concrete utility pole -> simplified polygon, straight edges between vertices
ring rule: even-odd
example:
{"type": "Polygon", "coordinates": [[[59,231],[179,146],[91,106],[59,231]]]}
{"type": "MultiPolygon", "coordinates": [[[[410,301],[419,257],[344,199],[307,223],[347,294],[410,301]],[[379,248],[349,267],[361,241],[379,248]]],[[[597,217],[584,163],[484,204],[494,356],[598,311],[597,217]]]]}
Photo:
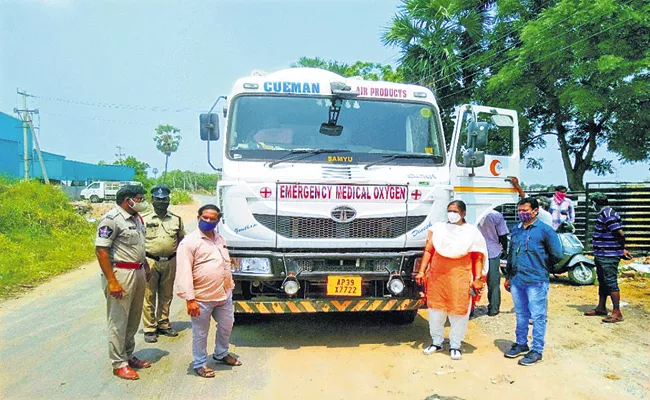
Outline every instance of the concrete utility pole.
{"type": "Polygon", "coordinates": [[[23,97],[23,109],[21,110],[14,108],[14,112],[18,114],[23,122],[23,136],[24,144],[23,148],[24,152],[24,179],[29,181],[29,155],[31,151],[29,147],[29,129],[31,128],[33,138],[40,164],[43,177],[46,184],[50,183],[48,178],[46,169],[35,130],[32,120],[32,114],[38,114],[39,110],[35,109],[31,110],[27,108],[27,97],[32,96],[24,91],[17,89],[17,93],[23,97]]]}
{"type": "Polygon", "coordinates": [[[23,130],[24,152],[24,180],[29,180],[29,147],[28,145],[29,141],[27,115],[28,111],[27,106],[27,93],[21,91],[17,89],[18,94],[22,95],[23,101],[23,113],[22,117],[23,125],[23,130]]]}

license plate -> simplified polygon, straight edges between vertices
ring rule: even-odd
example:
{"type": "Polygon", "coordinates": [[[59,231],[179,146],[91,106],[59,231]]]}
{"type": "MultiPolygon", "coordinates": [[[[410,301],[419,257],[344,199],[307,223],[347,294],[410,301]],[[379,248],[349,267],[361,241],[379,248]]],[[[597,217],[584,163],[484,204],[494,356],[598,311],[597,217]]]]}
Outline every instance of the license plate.
{"type": "Polygon", "coordinates": [[[361,296],[362,278],[358,276],[328,276],[327,287],[327,295],[334,296],[361,296]]]}

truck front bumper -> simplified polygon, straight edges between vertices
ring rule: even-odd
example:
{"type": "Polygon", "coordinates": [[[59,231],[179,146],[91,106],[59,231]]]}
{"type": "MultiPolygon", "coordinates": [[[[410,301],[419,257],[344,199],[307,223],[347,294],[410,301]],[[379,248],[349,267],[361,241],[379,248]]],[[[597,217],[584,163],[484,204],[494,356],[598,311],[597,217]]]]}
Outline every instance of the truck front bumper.
{"type": "Polygon", "coordinates": [[[340,300],[318,299],[299,299],[267,301],[243,300],[237,300],[233,301],[235,313],[252,314],[282,314],[305,313],[334,312],[369,312],[382,311],[380,312],[414,310],[425,308],[426,305],[423,299],[369,298],[361,298],[359,299],[340,300]]]}

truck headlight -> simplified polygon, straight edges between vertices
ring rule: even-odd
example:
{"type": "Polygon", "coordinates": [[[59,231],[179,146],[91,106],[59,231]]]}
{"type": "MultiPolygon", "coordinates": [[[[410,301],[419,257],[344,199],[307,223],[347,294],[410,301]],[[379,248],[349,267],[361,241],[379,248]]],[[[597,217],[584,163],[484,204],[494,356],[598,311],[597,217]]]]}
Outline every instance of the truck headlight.
{"type": "Polygon", "coordinates": [[[405,287],[404,283],[400,276],[397,274],[393,274],[389,280],[387,284],[387,287],[390,292],[394,295],[399,295],[404,291],[404,287],[405,287]]]}
{"type": "Polygon", "coordinates": [[[282,285],[282,287],[286,294],[290,296],[294,296],[299,290],[300,289],[300,285],[296,278],[292,275],[289,275],[285,280],[282,285]]]}
{"type": "Polygon", "coordinates": [[[236,272],[258,274],[267,274],[271,273],[271,269],[270,260],[267,258],[244,258],[234,257],[232,259],[231,268],[232,272],[236,272]]]}

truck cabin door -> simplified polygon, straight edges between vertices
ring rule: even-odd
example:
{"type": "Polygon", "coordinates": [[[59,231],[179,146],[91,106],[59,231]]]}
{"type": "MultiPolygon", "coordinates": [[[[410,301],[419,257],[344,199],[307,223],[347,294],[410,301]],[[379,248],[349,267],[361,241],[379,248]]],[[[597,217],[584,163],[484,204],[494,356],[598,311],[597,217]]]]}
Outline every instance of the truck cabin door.
{"type": "Polygon", "coordinates": [[[463,105],[458,111],[450,152],[450,172],[451,182],[454,188],[453,198],[464,201],[467,205],[467,222],[478,223],[487,211],[501,204],[517,202],[518,198],[517,192],[506,178],[510,176],[519,177],[520,157],[518,120],[516,111],[485,106],[463,105]]]}

